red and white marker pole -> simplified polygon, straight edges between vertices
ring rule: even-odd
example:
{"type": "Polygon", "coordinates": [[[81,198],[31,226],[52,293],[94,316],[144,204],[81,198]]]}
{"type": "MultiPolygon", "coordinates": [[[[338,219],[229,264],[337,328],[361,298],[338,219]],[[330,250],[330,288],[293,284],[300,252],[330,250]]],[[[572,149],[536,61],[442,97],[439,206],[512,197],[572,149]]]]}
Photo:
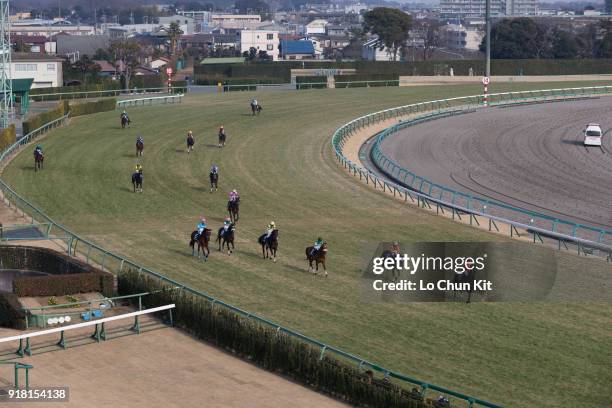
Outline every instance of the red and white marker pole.
{"type": "Polygon", "coordinates": [[[483,98],[483,104],[485,107],[488,106],[488,86],[490,82],[490,78],[485,76],[485,77],[482,78],[482,82],[484,87],[483,98]]]}

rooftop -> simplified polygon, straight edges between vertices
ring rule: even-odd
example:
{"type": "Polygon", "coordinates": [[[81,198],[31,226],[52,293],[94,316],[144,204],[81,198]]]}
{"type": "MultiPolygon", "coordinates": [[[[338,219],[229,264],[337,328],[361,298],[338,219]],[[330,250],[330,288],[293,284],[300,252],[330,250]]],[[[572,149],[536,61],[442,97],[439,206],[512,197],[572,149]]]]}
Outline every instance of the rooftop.
{"type": "Polygon", "coordinates": [[[11,55],[12,61],[63,61],[63,59],[56,56],[46,54],[36,53],[25,53],[13,52],[11,55]]]}
{"type": "Polygon", "coordinates": [[[301,40],[295,41],[291,40],[281,41],[281,49],[283,55],[297,54],[315,54],[314,46],[312,42],[307,40],[301,40]]]}

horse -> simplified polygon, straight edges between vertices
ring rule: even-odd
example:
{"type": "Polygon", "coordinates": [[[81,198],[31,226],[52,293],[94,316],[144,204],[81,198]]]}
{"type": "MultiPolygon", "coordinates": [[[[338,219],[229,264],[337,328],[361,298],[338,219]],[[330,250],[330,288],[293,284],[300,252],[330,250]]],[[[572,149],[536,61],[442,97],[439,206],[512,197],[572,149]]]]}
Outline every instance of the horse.
{"type": "Polygon", "coordinates": [[[266,234],[261,235],[259,238],[259,243],[262,247],[262,254],[264,259],[271,258],[276,263],[276,254],[278,247],[278,233],[279,233],[278,229],[274,229],[271,233],[269,238],[266,240],[266,234]]]}
{"type": "Polygon", "coordinates": [[[137,139],[136,144],[136,156],[143,156],[144,142],[139,139],[137,139]]]}
{"type": "Polygon", "coordinates": [[[43,169],[44,159],[44,154],[42,154],[39,150],[35,150],[34,152],[35,168],[35,172],[43,169]]]}
{"type": "Polygon", "coordinates": [[[471,295],[473,291],[474,281],[475,283],[476,268],[470,268],[466,267],[465,271],[462,273],[455,273],[453,281],[454,285],[453,286],[453,300],[456,301],[457,291],[457,284],[467,284],[468,289],[464,291],[468,292],[468,297],[466,303],[471,303],[471,295]]]}
{"type": "Polygon", "coordinates": [[[229,213],[230,218],[233,223],[236,223],[239,219],[239,199],[232,201],[228,201],[227,209],[229,213]]]}
{"type": "Polygon", "coordinates": [[[225,146],[226,139],[226,135],[225,132],[219,132],[218,137],[218,147],[220,148],[225,146]]]}
{"type": "Polygon", "coordinates": [[[319,250],[313,253],[314,246],[307,247],[305,251],[306,255],[309,265],[309,272],[313,272],[316,276],[318,273],[319,264],[322,264],[323,270],[324,268],[325,277],[327,277],[328,273],[326,269],[325,259],[327,251],[328,251],[328,247],[325,241],[319,250]],[[313,262],[315,262],[316,270],[313,270],[313,262]]]}
{"type": "Polygon", "coordinates": [[[218,177],[219,179],[218,173],[212,173],[212,171],[209,175],[210,179],[210,183],[211,185],[210,190],[211,194],[213,192],[213,188],[214,188],[216,192],[218,189],[218,177]]]}
{"type": "MultiPolygon", "coordinates": [[[[382,254],[382,258],[394,258],[396,257],[396,253],[390,250],[384,250],[382,254]]],[[[394,282],[398,281],[400,277],[400,271],[396,268],[391,269],[392,274],[392,278],[394,282]]]]}
{"type": "Polygon", "coordinates": [[[130,125],[131,121],[128,116],[124,115],[122,115],[121,118],[121,126],[123,130],[125,127],[130,125]]]}
{"type": "Polygon", "coordinates": [[[187,153],[189,154],[194,148],[195,140],[193,136],[192,135],[188,135],[187,140],[187,153]]]}
{"type": "Polygon", "coordinates": [[[135,194],[137,192],[141,192],[141,194],[143,190],[142,188],[143,180],[143,176],[141,172],[134,172],[132,175],[132,181],[135,194]]]}
{"type": "Polygon", "coordinates": [[[191,235],[191,239],[189,245],[192,249],[192,256],[195,256],[195,245],[197,242],[198,259],[200,259],[200,251],[201,249],[204,256],[204,261],[207,261],[210,251],[208,246],[210,239],[211,233],[211,229],[205,228],[202,234],[201,234],[196,238],[198,234],[197,231],[193,231],[191,235]],[[206,250],[206,252],[203,251],[206,250]]]}
{"type": "Polygon", "coordinates": [[[225,233],[223,227],[219,229],[217,239],[215,240],[219,242],[219,250],[220,252],[227,244],[228,254],[230,256],[235,248],[234,243],[234,235],[235,225],[232,223],[225,233]],[[231,248],[229,247],[231,243],[231,248]]]}
{"type": "Polygon", "coordinates": [[[252,116],[259,115],[259,114],[262,110],[262,109],[261,105],[257,104],[251,104],[252,114],[252,116]]]}

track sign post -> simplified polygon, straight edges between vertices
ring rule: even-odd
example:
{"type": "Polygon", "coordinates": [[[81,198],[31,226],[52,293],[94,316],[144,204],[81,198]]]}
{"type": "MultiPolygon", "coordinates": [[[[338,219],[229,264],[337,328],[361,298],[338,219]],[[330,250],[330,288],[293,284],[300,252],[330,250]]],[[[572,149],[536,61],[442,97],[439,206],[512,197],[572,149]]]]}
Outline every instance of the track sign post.
{"type": "Polygon", "coordinates": [[[172,88],[171,83],[172,79],[171,78],[173,74],[173,70],[172,67],[167,67],[166,69],[166,73],[168,77],[168,89],[169,93],[172,93],[172,88]]]}
{"type": "Polygon", "coordinates": [[[483,96],[483,102],[484,106],[488,106],[488,86],[490,83],[490,77],[486,76],[485,75],[482,79],[482,83],[484,87],[483,96]]]}

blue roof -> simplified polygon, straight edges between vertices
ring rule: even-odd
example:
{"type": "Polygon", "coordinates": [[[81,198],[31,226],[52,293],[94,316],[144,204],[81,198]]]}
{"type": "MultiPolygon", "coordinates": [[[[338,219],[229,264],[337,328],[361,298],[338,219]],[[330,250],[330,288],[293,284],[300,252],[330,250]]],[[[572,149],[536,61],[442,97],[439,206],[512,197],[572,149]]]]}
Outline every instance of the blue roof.
{"type": "Polygon", "coordinates": [[[312,42],[308,40],[286,40],[281,42],[281,51],[283,55],[296,54],[315,54],[314,46],[312,42]]]}

